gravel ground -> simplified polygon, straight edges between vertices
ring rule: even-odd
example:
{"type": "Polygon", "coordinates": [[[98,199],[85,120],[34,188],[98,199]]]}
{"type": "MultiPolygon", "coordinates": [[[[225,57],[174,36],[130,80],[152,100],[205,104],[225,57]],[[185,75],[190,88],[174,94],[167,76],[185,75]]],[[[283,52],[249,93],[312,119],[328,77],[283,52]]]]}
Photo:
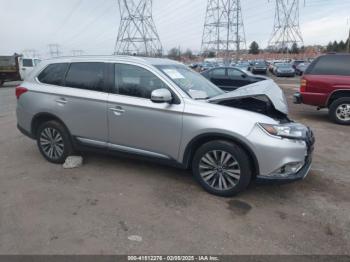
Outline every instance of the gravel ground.
{"type": "MultiPolygon", "coordinates": [[[[349,168],[350,152],[349,127],[336,125],[328,121],[327,113],[308,106],[290,104],[291,118],[308,125],[314,130],[317,141],[313,168],[309,176],[303,181],[281,186],[270,186],[252,185],[247,191],[235,198],[220,198],[207,194],[194,181],[189,172],[140,161],[90,154],[84,155],[84,166],[78,169],[65,170],[60,166],[50,164],[41,157],[34,142],[20,134],[16,127],[14,86],[10,83],[0,89],[0,254],[190,254],[350,254],[350,172],[349,168]]],[[[286,93],[290,102],[299,82],[298,78],[288,79],[283,78],[277,80],[286,93]]]]}

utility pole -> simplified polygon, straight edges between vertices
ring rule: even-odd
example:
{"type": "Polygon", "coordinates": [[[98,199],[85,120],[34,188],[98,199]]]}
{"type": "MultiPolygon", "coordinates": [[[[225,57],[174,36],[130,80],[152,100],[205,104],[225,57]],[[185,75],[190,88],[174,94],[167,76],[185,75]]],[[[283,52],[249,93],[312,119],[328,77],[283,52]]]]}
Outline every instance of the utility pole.
{"type": "Polygon", "coordinates": [[[245,34],[240,0],[208,0],[207,4],[206,15],[203,32],[201,49],[203,54],[212,51],[216,52],[217,55],[224,53],[225,58],[229,59],[231,53],[235,51],[236,55],[236,60],[239,60],[241,46],[246,47],[245,34]]]}
{"type": "Polygon", "coordinates": [[[39,54],[37,51],[38,50],[32,49],[27,49],[23,51],[24,56],[28,57],[29,58],[39,58],[40,55],[39,54]]]}
{"type": "Polygon", "coordinates": [[[281,50],[283,51],[287,50],[287,54],[289,53],[289,49],[294,43],[303,45],[303,38],[301,32],[299,20],[300,8],[300,0],[275,0],[275,16],[273,30],[268,46],[275,50],[281,50]]]}
{"type": "MultiPolygon", "coordinates": [[[[350,27],[349,28],[349,34],[347,44],[347,52],[350,53],[350,27]]],[[[350,19],[348,19],[348,21],[349,27],[350,25],[350,19]]]]}
{"type": "Polygon", "coordinates": [[[58,57],[60,56],[62,52],[60,50],[60,46],[57,44],[50,44],[48,45],[49,51],[49,53],[51,57],[58,57]]]}
{"type": "Polygon", "coordinates": [[[349,30],[349,35],[347,43],[347,52],[350,53],[350,28],[349,30]]]}
{"type": "Polygon", "coordinates": [[[161,56],[163,51],[159,36],[156,29],[152,14],[152,8],[153,0],[118,0],[118,3],[121,17],[119,30],[115,47],[114,54],[142,55],[147,56],[161,56]]]}

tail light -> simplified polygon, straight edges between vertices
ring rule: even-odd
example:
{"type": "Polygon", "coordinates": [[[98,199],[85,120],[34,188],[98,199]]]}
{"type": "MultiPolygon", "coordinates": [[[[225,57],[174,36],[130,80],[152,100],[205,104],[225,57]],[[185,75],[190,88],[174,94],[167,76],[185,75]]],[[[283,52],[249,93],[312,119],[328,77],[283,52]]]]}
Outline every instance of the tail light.
{"type": "Polygon", "coordinates": [[[307,80],[303,79],[301,81],[300,91],[301,93],[306,92],[307,82],[307,80]]]}
{"type": "Polygon", "coordinates": [[[17,86],[16,89],[15,93],[18,100],[20,97],[20,96],[28,91],[28,89],[20,86],[17,86]]]}

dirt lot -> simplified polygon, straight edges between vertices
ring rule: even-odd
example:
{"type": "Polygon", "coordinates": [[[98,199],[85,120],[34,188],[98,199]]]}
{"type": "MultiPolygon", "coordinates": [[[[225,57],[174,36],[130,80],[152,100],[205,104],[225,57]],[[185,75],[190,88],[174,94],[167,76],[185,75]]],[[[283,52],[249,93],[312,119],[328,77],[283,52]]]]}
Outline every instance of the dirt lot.
{"type": "MultiPolygon", "coordinates": [[[[314,128],[317,142],[312,172],[304,181],[282,186],[268,186],[252,185],[248,191],[235,198],[225,199],[207,194],[195,183],[188,172],[139,161],[86,154],[84,167],[74,170],[63,170],[61,166],[49,164],[40,156],[35,143],[19,133],[16,128],[14,86],[0,87],[0,254],[199,254],[350,254],[350,150],[349,127],[339,126],[329,122],[326,111],[317,112],[313,107],[291,105],[291,117],[314,128]]],[[[277,81],[283,87],[290,101],[298,85],[298,79],[281,79],[277,81]]]]}

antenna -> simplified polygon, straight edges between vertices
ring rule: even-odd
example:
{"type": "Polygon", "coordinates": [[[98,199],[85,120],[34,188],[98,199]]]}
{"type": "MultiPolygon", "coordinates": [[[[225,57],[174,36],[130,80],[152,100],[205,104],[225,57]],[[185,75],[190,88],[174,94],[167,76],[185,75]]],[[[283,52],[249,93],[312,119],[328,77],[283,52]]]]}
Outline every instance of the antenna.
{"type": "Polygon", "coordinates": [[[120,12],[121,20],[114,53],[117,54],[139,55],[150,56],[162,56],[162,46],[152,16],[152,0],[118,0],[120,12]]]}
{"type": "MultiPolygon", "coordinates": [[[[275,17],[274,21],[273,32],[268,44],[269,48],[277,50],[288,50],[294,43],[303,45],[304,41],[303,40],[302,34],[300,29],[299,18],[300,9],[299,8],[300,0],[275,0],[275,17]]],[[[304,3],[305,6],[305,0],[304,3]]]]}
{"type": "Polygon", "coordinates": [[[246,49],[245,33],[242,15],[241,3],[240,0],[208,0],[202,42],[202,53],[206,53],[214,50],[217,54],[224,53],[227,58],[231,52],[235,51],[237,60],[239,59],[241,48],[246,49]]]}

